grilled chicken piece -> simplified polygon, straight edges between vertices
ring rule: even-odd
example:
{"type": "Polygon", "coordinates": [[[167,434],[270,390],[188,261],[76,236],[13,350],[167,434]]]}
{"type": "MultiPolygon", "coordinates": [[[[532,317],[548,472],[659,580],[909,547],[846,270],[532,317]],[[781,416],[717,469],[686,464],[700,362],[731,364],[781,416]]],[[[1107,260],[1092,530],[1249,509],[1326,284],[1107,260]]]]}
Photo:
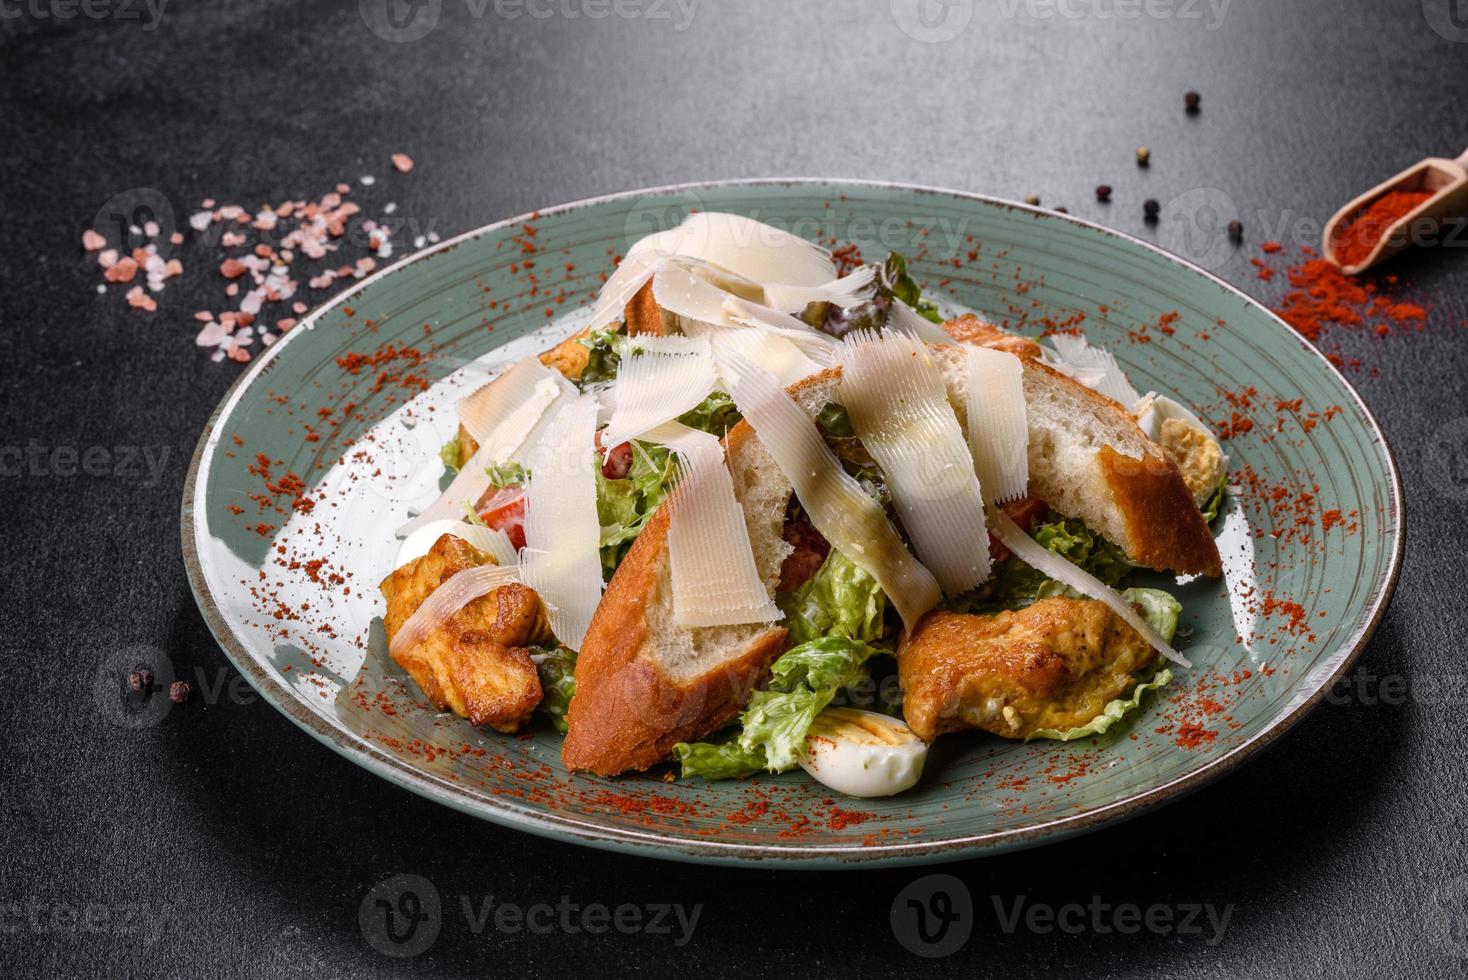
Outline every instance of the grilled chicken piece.
{"type": "Polygon", "coordinates": [[[1108,702],[1133,689],[1139,672],[1151,663],[1155,654],[1145,640],[1101,601],[1047,597],[1018,612],[1005,611],[993,616],[932,612],[899,645],[897,653],[906,720],[915,733],[929,742],[939,734],[973,726],[1007,738],[1023,738],[1038,729],[1067,729],[1088,724],[1108,702]]]}
{"type": "MultiPolygon", "coordinates": [[[[551,634],[537,593],[522,585],[509,583],[468,604],[416,645],[393,656],[440,710],[450,710],[477,725],[487,724],[501,731],[512,732],[527,720],[544,695],[527,646],[551,642],[551,634]]],[[[388,603],[385,621],[389,641],[437,586],[464,569],[491,563],[495,560],[454,535],[443,534],[428,553],[396,570],[379,585],[388,603]]]]}

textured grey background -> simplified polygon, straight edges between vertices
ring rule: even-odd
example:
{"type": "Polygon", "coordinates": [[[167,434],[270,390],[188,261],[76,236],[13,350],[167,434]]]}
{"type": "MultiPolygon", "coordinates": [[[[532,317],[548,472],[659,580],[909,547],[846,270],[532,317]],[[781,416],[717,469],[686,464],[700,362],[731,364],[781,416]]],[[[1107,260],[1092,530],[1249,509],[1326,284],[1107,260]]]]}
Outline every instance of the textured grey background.
{"type": "MultiPolygon", "coordinates": [[[[919,1],[698,3],[693,6],[622,0],[622,16],[597,0],[530,0],[530,6],[443,0],[438,25],[418,42],[390,43],[368,30],[357,2],[168,3],[153,30],[149,15],[59,19],[65,0],[0,3],[0,436],[8,447],[143,447],[164,460],[156,480],[6,472],[4,603],[0,603],[0,974],[20,976],[312,976],[661,975],[1272,976],[1462,975],[1468,956],[1468,856],[1464,849],[1464,532],[1467,504],[1468,249],[1419,250],[1396,267],[1435,308],[1425,334],[1351,343],[1365,364],[1352,375],[1395,445],[1409,496],[1407,560],[1397,597],[1346,690],[1255,763],[1198,795],[1120,828],[1036,851],[930,870],[784,875],[639,862],[504,831],[425,802],[355,769],[247,695],[198,700],[142,730],[116,726],[92,692],[98,667],[138,646],[164,650],[179,673],[214,683],[234,676],[197,615],[181,566],[176,517],[186,463],[204,419],[237,372],[194,349],[189,314],[218,293],[201,254],[151,318],[95,295],[96,268],[80,254],[79,234],[106,200],[131,187],[158,188],[183,217],[206,195],[246,203],[321,193],[337,180],[386,171],[386,154],[406,149],[419,167],[393,191],[401,212],[448,235],[542,205],[639,186],[724,177],[802,175],[897,179],[1016,197],[1030,195],[1187,252],[1201,246],[1142,226],[1140,198],[1231,205],[1258,238],[1309,241],[1334,206],[1422,155],[1459,153],[1468,142],[1468,0],[1318,2],[1117,0],[932,0],[927,22],[912,19],[919,1]],[[461,909],[483,903],[702,903],[691,943],[669,935],[476,932],[461,909]],[[1094,900],[1105,904],[1232,907],[1225,934],[1105,933],[1086,915],[1079,933],[1004,928],[997,908],[1094,900]],[[903,949],[888,922],[893,898],[931,870],[955,874],[972,896],[972,934],[959,953],[925,962],[903,949]],[[411,960],[382,956],[358,922],[379,881],[418,874],[442,900],[437,940],[411,960]],[[1190,87],[1203,93],[1203,113],[1186,117],[1180,101],[1190,87]],[[1091,198],[1100,181],[1117,188],[1109,209],[1091,198]],[[1147,172],[1131,163],[1139,142],[1155,154],[1147,172]],[[923,44],[899,27],[952,36],[923,44]],[[1427,682],[1446,678],[1456,692],[1428,694],[1427,682]]],[[[1244,251],[1223,253],[1217,272],[1268,299],[1281,288],[1255,280],[1244,251]]]]}

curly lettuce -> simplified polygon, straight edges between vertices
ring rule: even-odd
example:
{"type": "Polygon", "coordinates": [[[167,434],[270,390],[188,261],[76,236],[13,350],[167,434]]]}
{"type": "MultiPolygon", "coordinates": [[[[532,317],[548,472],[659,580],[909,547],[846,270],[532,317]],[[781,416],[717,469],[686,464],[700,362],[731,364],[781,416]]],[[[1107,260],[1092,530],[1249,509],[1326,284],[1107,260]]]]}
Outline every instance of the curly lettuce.
{"type": "Polygon", "coordinates": [[[1218,515],[1221,510],[1226,492],[1227,474],[1225,473],[1220,479],[1218,484],[1213,493],[1201,509],[1202,514],[1206,523],[1211,523],[1218,515]]]}
{"type": "Polygon", "coordinates": [[[839,691],[864,676],[865,662],[879,650],[867,643],[840,636],[824,636],[793,647],[772,664],[770,689],[754,693],[740,719],[741,729],[736,737],[725,743],[681,743],[673,750],[682,765],[682,775],[718,779],[745,775],[761,769],[779,773],[795,766],[810,727],[817,714],[831,703],[839,691]]]}
{"type": "MultiPolygon", "coordinates": [[[[1104,706],[1101,712],[1086,725],[1065,730],[1051,729],[1039,729],[1029,734],[1025,740],[1042,739],[1068,741],[1103,734],[1124,717],[1139,707],[1145,694],[1166,686],[1173,678],[1171,671],[1162,666],[1160,657],[1150,668],[1150,674],[1136,684],[1128,696],[1113,700],[1104,706]]],[[[1182,607],[1176,598],[1163,590],[1146,588],[1132,588],[1122,592],[1123,598],[1140,607],[1148,622],[1168,643],[1175,634],[1182,607]]]]}
{"type": "Polygon", "coordinates": [[[875,642],[882,634],[886,597],[874,578],[833,548],[814,577],[797,589],[779,596],[778,601],[787,618],[785,623],[794,642],[798,644],[833,635],[869,643],[875,642]]]}
{"type": "Polygon", "coordinates": [[[530,657],[536,667],[544,696],[537,707],[538,711],[548,716],[556,730],[564,734],[568,731],[566,715],[576,688],[575,677],[576,653],[565,646],[559,646],[551,648],[530,647],[530,657]]]}

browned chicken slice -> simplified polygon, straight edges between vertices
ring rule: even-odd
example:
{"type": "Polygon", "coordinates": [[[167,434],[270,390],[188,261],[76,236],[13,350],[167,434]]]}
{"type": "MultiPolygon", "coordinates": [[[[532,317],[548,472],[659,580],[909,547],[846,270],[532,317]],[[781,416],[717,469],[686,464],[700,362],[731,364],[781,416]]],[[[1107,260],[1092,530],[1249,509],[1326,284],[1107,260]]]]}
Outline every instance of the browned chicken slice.
{"type": "Polygon", "coordinates": [[[1003,350],[1024,358],[1038,358],[1042,352],[1039,343],[1031,339],[1008,333],[971,313],[942,323],[943,329],[957,342],[1003,350]]]}
{"type": "Polygon", "coordinates": [[[1109,703],[1137,684],[1137,674],[1151,663],[1155,654],[1145,640],[1101,601],[1048,597],[1018,612],[1002,612],[994,616],[935,612],[922,619],[913,634],[900,643],[897,653],[907,723],[923,740],[931,741],[939,734],[968,727],[979,728],[1007,738],[1022,738],[1039,729],[1069,729],[1087,724],[1109,703]]]}
{"type": "MultiPolygon", "coordinates": [[[[523,585],[509,583],[469,603],[414,646],[393,656],[440,710],[450,710],[477,725],[486,724],[505,732],[513,731],[527,720],[544,694],[527,647],[552,640],[538,595],[523,585]]],[[[452,534],[443,534],[428,553],[394,571],[379,586],[387,601],[385,621],[389,641],[436,588],[461,570],[492,563],[494,559],[452,534]]]]}

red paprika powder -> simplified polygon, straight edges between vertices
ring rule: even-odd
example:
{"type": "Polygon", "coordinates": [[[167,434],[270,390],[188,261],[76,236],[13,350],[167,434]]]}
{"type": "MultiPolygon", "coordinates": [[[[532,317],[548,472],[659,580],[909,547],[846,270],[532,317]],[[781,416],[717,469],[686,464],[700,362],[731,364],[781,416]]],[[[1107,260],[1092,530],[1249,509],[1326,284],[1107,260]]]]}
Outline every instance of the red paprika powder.
{"type": "Polygon", "coordinates": [[[1391,227],[1433,195],[1427,191],[1391,191],[1376,200],[1367,208],[1349,220],[1337,230],[1333,246],[1334,259],[1342,266],[1353,266],[1365,261],[1391,227]]]}

